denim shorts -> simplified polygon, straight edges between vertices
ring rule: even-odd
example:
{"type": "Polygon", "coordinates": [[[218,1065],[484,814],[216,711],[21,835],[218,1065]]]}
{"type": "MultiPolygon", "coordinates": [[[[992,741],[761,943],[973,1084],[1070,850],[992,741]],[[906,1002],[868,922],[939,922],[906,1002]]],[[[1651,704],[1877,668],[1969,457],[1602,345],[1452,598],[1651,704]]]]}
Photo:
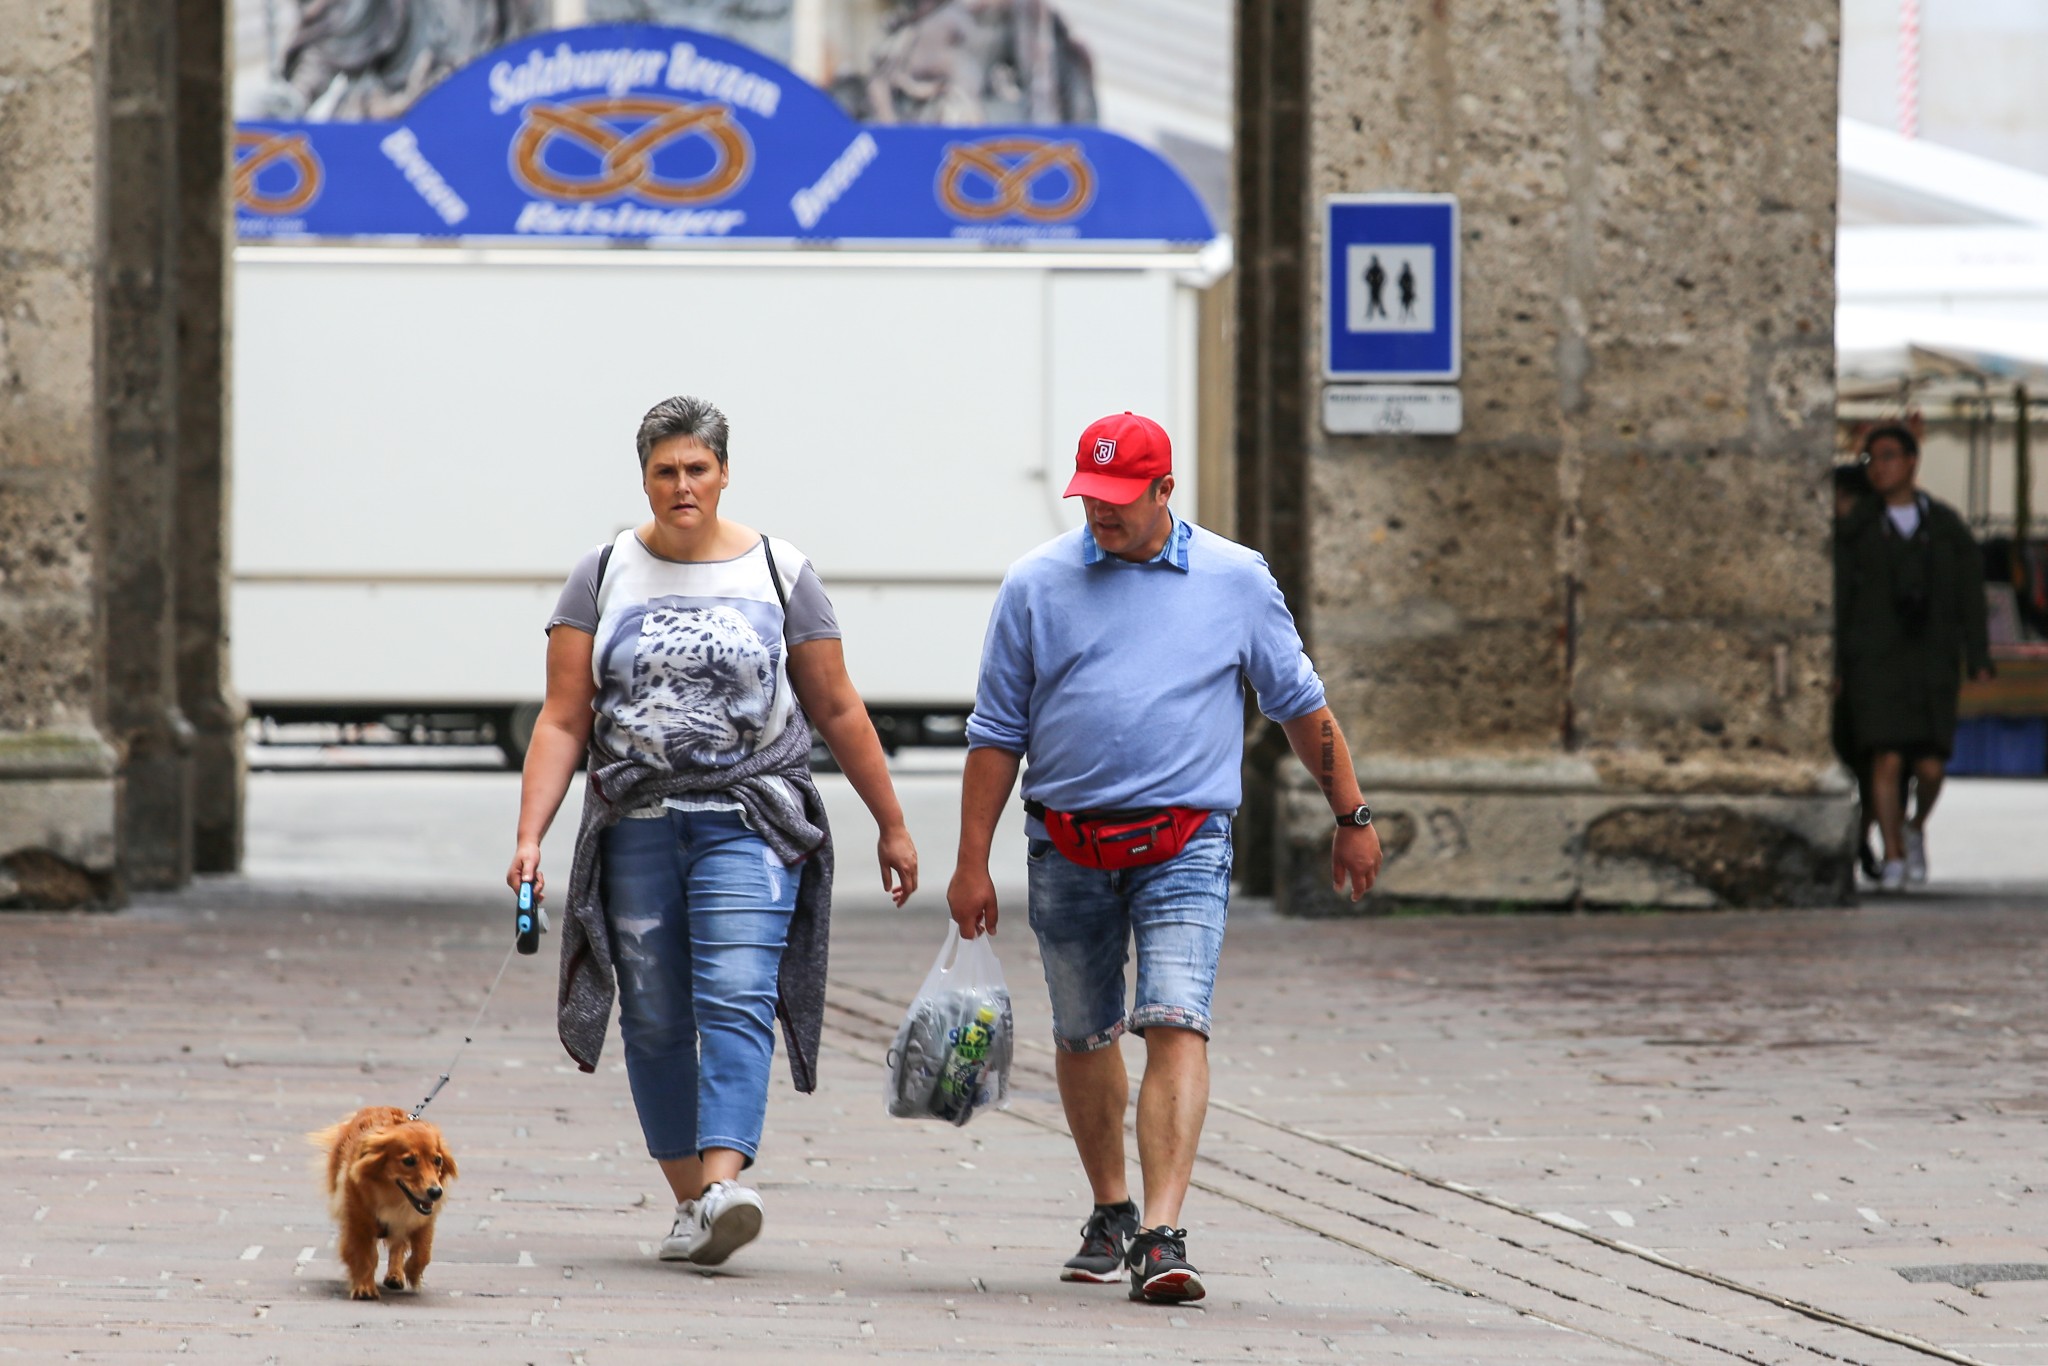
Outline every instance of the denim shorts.
{"type": "Polygon", "coordinates": [[[1230,815],[1213,812],[1177,856],[1161,863],[1108,872],[1071,863],[1045,838],[1028,840],[1029,922],[1038,941],[1053,1012],[1055,1042],[1062,1051],[1087,1052],[1109,1046],[1127,1029],[1141,1034],[1152,1025],[1181,1028],[1209,1036],[1211,1000],[1225,930],[1232,859],[1230,815]],[[1127,1012],[1125,970],[1136,941],[1136,1002],[1127,1012]]]}

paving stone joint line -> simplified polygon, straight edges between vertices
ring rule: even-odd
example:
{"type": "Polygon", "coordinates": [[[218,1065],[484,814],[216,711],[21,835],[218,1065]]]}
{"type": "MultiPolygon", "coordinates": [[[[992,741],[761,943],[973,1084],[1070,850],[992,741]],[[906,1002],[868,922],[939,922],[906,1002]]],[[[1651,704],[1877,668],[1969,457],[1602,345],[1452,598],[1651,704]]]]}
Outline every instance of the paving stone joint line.
{"type": "MultiPolygon", "coordinates": [[[[1434,1176],[1385,1155],[1304,1128],[1267,1117],[1234,1102],[1212,1097],[1210,1104],[1215,1109],[1380,1167],[1390,1173],[1577,1237],[1611,1251],[1826,1324],[1961,1366],[1990,1366],[1981,1359],[1893,1330],[1734,1280],[1719,1273],[1686,1265],[1640,1245],[1606,1236],[1563,1219],[1545,1215],[1466,1184],[1434,1176]]],[[[1481,1298],[1496,1299],[1364,1245],[1197,1179],[1193,1184],[1204,1191],[1359,1250],[1457,1292],[1481,1298]]],[[[836,979],[831,987],[898,1009],[907,1009],[910,1002],[836,979]]],[[[1586,1333],[1618,1346],[1637,1347],[1523,1307],[1509,1305],[1518,1312],[1569,1332],[1586,1333]]],[[[1268,1179],[1232,1168],[1205,1154],[1197,1160],[1279,1193],[1291,1194],[1268,1179]]],[[[835,1011],[888,1032],[895,1027],[888,1021],[834,1001],[835,1011]]],[[[1072,1138],[1065,1128],[1022,1113],[1012,1106],[1009,1116],[1072,1138]]],[[[1051,1056],[1051,1050],[1034,1041],[1019,1039],[1020,1051],[1051,1056]]],[[[1563,1296],[1563,1292],[1495,1268],[1490,1269],[1546,1292],[1563,1296]]],[[[1631,1290],[1693,1312],[1705,1312],[1631,1285],[1631,1290]]],[[[1785,1345],[1834,1357],[1818,1347],[1768,1335],[1785,1345]]],[[[1715,1344],[1697,1344],[1751,1361],[1746,1355],[1715,1344]]],[[[1568,1266],[1572,1265],[1540,1249],[1521,1249],[1568,1266]]],[[[1331,1212],[1357,1217],[1353,1212],[1325,1205],[1331,1212]]]]}

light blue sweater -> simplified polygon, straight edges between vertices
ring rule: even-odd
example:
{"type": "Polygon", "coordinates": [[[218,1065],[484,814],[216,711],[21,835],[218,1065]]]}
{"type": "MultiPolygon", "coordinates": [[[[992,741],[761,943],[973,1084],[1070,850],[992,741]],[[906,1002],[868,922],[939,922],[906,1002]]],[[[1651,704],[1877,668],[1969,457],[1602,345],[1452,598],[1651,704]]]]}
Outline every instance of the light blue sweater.
{"type": "Polygon", "coordinates": [[[1284,723],[1315,711],[1325,703],[1323,684],[1305,653],[1291,614],[1262,556],[1181,519],[1157,558],[1138,565],[1104,554],[1086,528],[1055,538],[1012,565],[1002,585],[986,637],[974,711],[966,727],[970,746],[1005,749],[1025,755],[1024,795],[1063,812],[1176,805],[1229,812],[1240,804],[1244,682],[1251,683],[1263,715],[1284,723]]]}

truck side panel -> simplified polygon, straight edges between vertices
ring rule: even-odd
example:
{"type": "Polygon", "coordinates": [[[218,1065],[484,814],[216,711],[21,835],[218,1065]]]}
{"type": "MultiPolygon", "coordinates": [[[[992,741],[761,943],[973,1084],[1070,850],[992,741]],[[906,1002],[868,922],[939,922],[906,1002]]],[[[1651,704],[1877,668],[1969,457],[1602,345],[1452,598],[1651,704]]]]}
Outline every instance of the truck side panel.
{"type": "MultiPolygon", "coordinates": [[[[1168,269],[1069,269],[956,261],[922,269],[849,253],[824,265],[773,254],[244,248],[236,254],[236,462],[233,524],[237,686],[253,701],[504,703],[539,698],[545,614],[575,558],[646,516],[631,439],[641,412],[660,398],[685,391],[713,398],[732,419],[732,481],[722,511],[794,542],[810,555],[839,606],[853,677],[872,704],[969,704],[987,609],[1007,564],[1079,518],[1060,498],[1078,430],[1101,413],[1125,408],[1192,423],[1190,293],[1168,269]]],[[[1193,509],[1194,432],[1177,430],[1183,508],[1193,509]]]]}

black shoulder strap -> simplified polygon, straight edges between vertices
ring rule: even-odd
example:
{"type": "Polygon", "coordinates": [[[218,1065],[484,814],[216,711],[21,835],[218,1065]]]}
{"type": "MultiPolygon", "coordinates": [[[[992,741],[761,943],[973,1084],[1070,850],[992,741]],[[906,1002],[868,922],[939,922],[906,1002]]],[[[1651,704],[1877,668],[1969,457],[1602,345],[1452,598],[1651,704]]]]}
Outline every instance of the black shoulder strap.
{"type": "Polygon", "coordinates": [[[771,547],[769,537],[763,533],[760,541],[779,603],[784,615],[784,635],[787,629],[788,600],[771,547]]]}
{"type": "MultiPolygon", "coordinates": [[[[764,533],[760,541],[779,603],[784,613],[785,629],[788,610],[788,599],[768,538],[764,533]]],[[[602,586],[609,562],[615,548],[615,543],[610,543],[601,548],[596,579],[593,590],[594,596],[601,591],[602,586]]]]}

